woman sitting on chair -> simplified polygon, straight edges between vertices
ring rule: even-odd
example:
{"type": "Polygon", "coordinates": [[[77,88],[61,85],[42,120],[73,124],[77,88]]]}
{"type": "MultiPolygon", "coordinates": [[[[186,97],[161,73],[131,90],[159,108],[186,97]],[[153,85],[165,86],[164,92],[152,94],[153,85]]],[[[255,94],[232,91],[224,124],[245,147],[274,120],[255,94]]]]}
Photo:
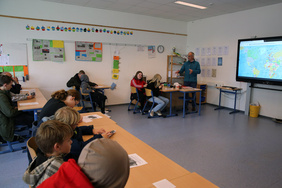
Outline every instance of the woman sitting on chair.
{"type": "MultiPolygon", "coordinates": [[[[160,80],[163,78],[158,74],[155,74],[153,78],[152,79],[148,81],[148,85],[147,88],[151,90],[152,90],[155,103],[157,103],[157,106],[156,106],[152,109],[150,113],[150,117],[153,117],[155,112],[158,116],[162,116],[162,115],[161,111],[166,107],[170,100],[164,97],[159,95],[160,94],[160,90],[163,86],[160,84],[160,80]]],[[[149,98],[149,101],[153,102],[153,97],[149,98]]]]}
{"type": "Polygon", "coordinates": [[[143,88],[147,87],[147,85],[145,81],[143,81],[143,73],[141,71],[137,71],[134,77],[131,81],[131,86],[137,88],[139,97],[139,101],[141,105],[141,110],[143,109],[146,99],[145,89],[143,88]]]}

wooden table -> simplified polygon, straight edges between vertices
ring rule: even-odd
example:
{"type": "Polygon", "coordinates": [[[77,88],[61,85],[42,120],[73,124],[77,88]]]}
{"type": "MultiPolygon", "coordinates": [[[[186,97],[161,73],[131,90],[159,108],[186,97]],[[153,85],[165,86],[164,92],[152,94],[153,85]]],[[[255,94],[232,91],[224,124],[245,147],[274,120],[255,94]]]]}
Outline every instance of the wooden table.
{"type": "Polygon", "coordinates": [[[34,113],[34,121],[38,120],[37,119],[37,111],[42,109],[44,105],[45,105],[47,101],[45,97],[42,95],[41,91],[37,88],[33,89],[23,89],[22,93],[23,92],[27,91],[25,90],[31,91],[35,90],[35,96],[33,99],[23,100],[21,101],[17,101],[18,110],[25,111],[33,111],[34,113]]]}
{"type": "Polygon", "coordinates": [[[96,89],[101,90],[101,91],[104,95],[104,90],[106,89],[110,89],[111,87],[112,86],[98,85],[93,87],[96,89]]]}
{"type": "MultiPolygon", "coordinates": [[[[171,180],[171,182],[175,181],[177,183],[174,185],[180,185],[183,181],[182,185],[185,185],[186,181],[185,177],[192,173],[182,167],[160,153],[142,141],[119,126],[115,122],[99,112],[94,112],[90,113],[84,113],[80,115],[85,116],[96,114],[103,117],[99,119],[93,119],[92,122],[86,123],[83,122],[79,124],[79,126],[86,125],[92,125],[93,123],[95,129],[103,128],[107,131],[116,130],[116,134],[115,134],[110,138],[116,141],[126,150],[129,155],[135,153],[145,160],[148,164],[130,169],[130,175],[127,183],[125,188],[139,188],[154,187],[152,184],[163,179],[171,180]],[[180,177],[184,177],[183,179],[180,177]]],[[[213,186],[207,186],[204,188],[215,187],[216,186],[203,178],[207,182],[208,182],[213,186]]],[[[84,140],[88,140],[92,136],[84,136],[84,140]]],[[[178,186],[181,187],[187,187],[185,186],[178,186]]]]}
{"type": "Polygon", "coordinates": [[[221,94],[223,93],[227,93],[234,94],[235,96],[234,103],[234,107],[233,111],[232,111],[228,114],[236,113],[240,111],[238,110],[236,110],[236,106],[237,92],[242,90],[242,88],[230,87],[215,87],[220,90],[219,99],[219,106],[213,110],[217,110],[225,108],[221,106],[221,94]]]}

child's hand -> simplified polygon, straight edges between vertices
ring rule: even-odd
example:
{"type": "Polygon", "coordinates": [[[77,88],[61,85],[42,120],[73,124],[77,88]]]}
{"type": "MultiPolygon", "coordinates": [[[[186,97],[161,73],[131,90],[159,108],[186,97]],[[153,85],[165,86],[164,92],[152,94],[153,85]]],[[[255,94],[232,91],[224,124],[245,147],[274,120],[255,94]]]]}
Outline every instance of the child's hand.
{"type": "Polygon", "coordinates": [[[101,135],[105,138],[109,138],[115,133],[111,133],[111,131],[108,131],[108,132],[101,135]]]}
{"type": "Polygon", "coordinates": [[[102,134],[107,132],[102,128],[98,130],[94,129],[93,130],[93,134],[102,134]]]}

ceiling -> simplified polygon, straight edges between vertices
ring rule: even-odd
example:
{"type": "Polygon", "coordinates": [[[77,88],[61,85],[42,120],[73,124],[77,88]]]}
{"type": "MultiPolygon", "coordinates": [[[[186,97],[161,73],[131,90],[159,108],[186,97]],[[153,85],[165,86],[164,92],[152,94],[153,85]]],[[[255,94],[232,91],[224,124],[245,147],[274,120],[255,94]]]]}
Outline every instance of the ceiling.
{"type": "Polygon", "coordinates": [[[44,1],[60,3],[93,8],[109,10],[142,15],[150,16],[187,22],[216,16],[256,8],[279,3],[282,3],[282,0],[181,0],[183,1],[207,7],[208,8],[203,10],[184,6],[173,3],[177,0],[42,0],[44,1]]]}

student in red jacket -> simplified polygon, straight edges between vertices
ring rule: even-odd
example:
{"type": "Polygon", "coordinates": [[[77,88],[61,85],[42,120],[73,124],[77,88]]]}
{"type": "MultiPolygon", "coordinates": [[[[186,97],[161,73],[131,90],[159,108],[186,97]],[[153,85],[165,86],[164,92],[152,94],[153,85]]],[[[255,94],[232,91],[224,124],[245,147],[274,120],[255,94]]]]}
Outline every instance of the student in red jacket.
{"type": "Polygon", "coordinates": [[[148,86],[147,85],[145,81],[143,79],[143,75],[142,71],[137,71],[134,77],[131,81],[131,86],[137,88],[138,90],[139,97],[139,101],[141,105],[141,110],[143,109],[145,102],[146,99],[145,90],[144,88],[148,86]]]}

